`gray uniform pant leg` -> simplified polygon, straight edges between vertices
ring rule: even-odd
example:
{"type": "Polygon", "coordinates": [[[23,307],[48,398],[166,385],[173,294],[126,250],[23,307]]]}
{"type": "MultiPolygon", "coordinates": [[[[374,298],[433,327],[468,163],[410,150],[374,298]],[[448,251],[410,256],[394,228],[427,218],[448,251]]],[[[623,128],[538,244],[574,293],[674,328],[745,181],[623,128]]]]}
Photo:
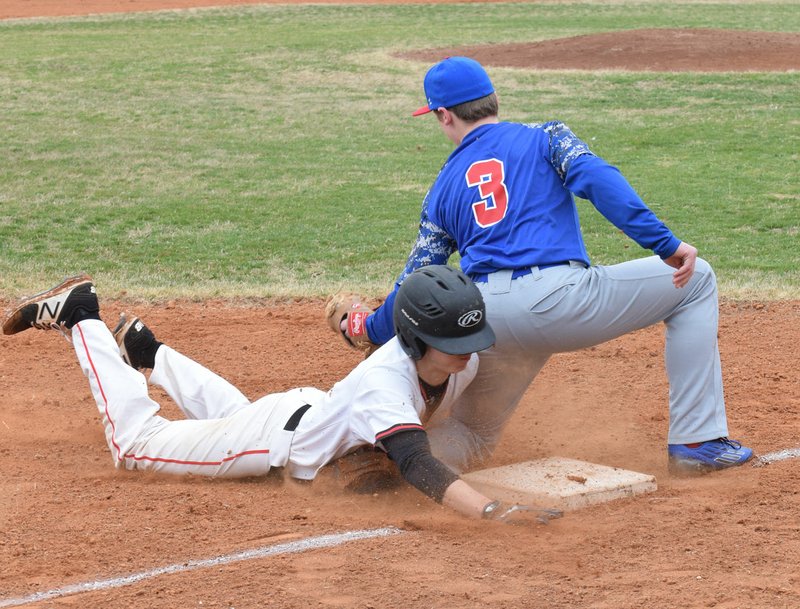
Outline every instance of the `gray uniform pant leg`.
{"type": "Polygon", "coordinates": [[[498,441],[501,432],[522,396],[551,354],[576,350],[596,345],[659,322],[665,322],[665,359],[670,388],[669,402],[670,414],[669,443],[690,443],[728,436],[717,338],[718,312],[716,278],[708,262],[698,259],[695,273],[686,288],[676,289],[672,283],[673,269],[654,256],[610,266],[584,267],[578,264],[547,268],[513,280],[510,271],[500,271],[489,276],[489,282],[478,284],[486,302],[487,316],[497,336],[496,346],[482,353],[478,374],[450,413],[450,420],[444,420],[430,430],[431,442],[435,454],[460,472],[488,458],[498,441]]]}

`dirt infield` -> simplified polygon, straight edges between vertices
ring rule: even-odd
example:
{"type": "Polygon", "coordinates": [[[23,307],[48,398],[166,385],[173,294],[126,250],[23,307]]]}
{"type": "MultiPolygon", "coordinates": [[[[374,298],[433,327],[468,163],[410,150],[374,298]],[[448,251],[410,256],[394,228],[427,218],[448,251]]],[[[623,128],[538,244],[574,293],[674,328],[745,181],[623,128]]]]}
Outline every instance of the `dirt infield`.
{"type": "MultiPolygon", "coordinates": [[[[86,382],[68,345],[56,334],[32,331],[0,340],[0,607],[37,593],[268,546],[325,534],[390,526],[403,530],[401,535],[152,577],[123,587],[92,591],[26,604],[35,607],[259,608],[437,609],[536,608],[800,608],[800,459],[690,479],[671,478],[666,471],[667,386],[664,372],[662,328],[655,327],[586,351],[554,357],[527,393],[495,456],[494,465],[559,455],[655,474],[659,487],[654,494],[576,511],[546,527],[524,530],[467,521],[435,505],[410,488],[368,496],[347,495],[325,484],[306,486],[276,479],[243,482],[172,478],[115,471],[86,382]]],[[[357,356],[329,335],[322,319],[321,301],[249,304],[218,302],[147,305],[135,307],[162,339],[224,375],[251,397],[306,384],[326,389],[357,363],[357,356]]],[[[721,308],[720,343],[731,433],[763,453],[800,446],[800,390],[796,372],[800,339],[800,302],[724,303],[721,308]]],[[[0,17],[69,14],[203,5],[199,0],[86,0],[5,0],[0,17]]],[[[672,40],[681,33],[660,31],[638,44],[639,50],[672,40]]],[[[100,300],[110,325],[130,303],[100,300]]],[[[513,50],[482,48],[473,53],[495,53],[494,60],[507,66],[513,50]]],[[[168,417],[178,409],[156,392],[168,417]]],[[[734,62],[720,69],[751,69],[734,62]]]]}
{"type": "MultiPolygon", "coordinates": [[[[495,464],[561,455],[655,474],[660,488],[653,494],[578,511],[546,527],[523,531],[467,521],[429,502],[411,489],[371,496],[350,496],[322,485],[310,488],[276,480],[246,482],[183,479],[114,471],[88,387],[67,344],[56,334],[33,331],[0,339],[0,490],[0,601],[99,578],[120,577],[153,568],[316,535],[391,525],[408,532],[399,536],[156,578],[126,587],[51,601],[38,607],[231,607],[454,608],[587,607],[612,609],[650,607],[800,607],[800,525],[797,517],[800,474],[797,460],[741,469],[689,480],[667,476],[665,447],[667,389],[662,361],[662,329],[653,328],[586,351],[553,358],[527,394],[496,455],[495,464]]],[[[350,369],[358,359],[330,336],[321,318],[322,302],[285,303],[246,308],[211,302],[136,307],[161,338],[223,374],[252,396],[306,384],[327,388],[350,369]]],[[[800,342],[800,302],[722,305],[720,340],[732,432],[762,453],[797,445],[800,392],[796,378],[797,346],[800,342]]],[[[125,304],[101,301],[111,324],[125,304]]],[[[164,414],[175,415],[175,406],[165,401],[164,414]]]]}
{"type": "Polygon", "coordinates": [[[467,55],[476,59],[485,65],[545,69],[668,71],[718,72],[723,71],[787,71],[800,69],[800,35],[792,33],[754,32],[707,29],[663,29],[645,29],[577,36],[531,43],[501,44],[464,48],[445,48],[407,53],[405,57],[434,62],[446,56],[467,55]]]}

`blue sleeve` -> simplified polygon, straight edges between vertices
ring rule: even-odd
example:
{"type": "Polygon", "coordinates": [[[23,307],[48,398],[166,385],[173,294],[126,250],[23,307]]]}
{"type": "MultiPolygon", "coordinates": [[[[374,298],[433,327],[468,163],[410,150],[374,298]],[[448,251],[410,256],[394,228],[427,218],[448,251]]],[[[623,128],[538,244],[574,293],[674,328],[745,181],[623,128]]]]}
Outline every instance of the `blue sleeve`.
{"type": "Polygon", "coordinates": [[[681,241],[675,237],[668,227],[649,209],[618,169],[597,156],[590,154],[585,154],[571,160],[565,179],[565,185],[571,192],[591,202],[603,216],[643,248],[651,250],[662,258],[666,258],[674,254],[681,241]]]}
{"type": "Polygon", "coordinates": [[[417,239],[408,258],[404,269],[396,281],[393,289],[384,302],[375,312],[367,317],[366,323],[367,333],[371,341],[376,344],[382,344],[394,337],[393,312],[393,305],[397,291],[406,276],[418,268],[429,265],[441,265],[446,264],[450,257],[456,250],[455,240],[428,217],[428,195],[423,202],[420,224],[417,239]]]}
{"type": "Polygon", "coordinates": [[[574,161],[581,156],[593,154],[586,143],[579,138],[562,121],[551,121],[540,125],[531,125],[541,127],[548,137],[549,159],[550,163],[557,173],[562,181],[564,181],[574,161]]]}
{"type": "Polygon", "coordinates": [[[382,345],[394,336],[393,320],[392,315],[393,305],[396,295],[398,285],[395,283],[395,287],[385,300],[382,305],[377,308],[375,312],[367,317],[366,323],[367,333],[371,341],[375,344],[382,345]]]}

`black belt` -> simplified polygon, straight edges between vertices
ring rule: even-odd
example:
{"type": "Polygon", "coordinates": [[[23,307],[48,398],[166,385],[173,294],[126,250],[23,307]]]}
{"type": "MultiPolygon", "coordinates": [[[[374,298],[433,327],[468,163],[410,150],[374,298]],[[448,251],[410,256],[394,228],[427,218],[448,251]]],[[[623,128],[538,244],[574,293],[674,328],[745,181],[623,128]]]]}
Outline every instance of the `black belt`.
{"type": "MultiPolygon", "coordinates": [[[[534,268],[541,270],[557,266],[570,265],[570,261],[563,261],[559,262],[537,265],[513,270],[511,280],[531,274],[534,268]]],[[[471,279],[476,283],[487,282],[489,273],[480,273],[476,274],[472,274],[471,279]]]]}
{"type": "Polygon", "coordinates": [[[309,408],[311,408],[311,405],[305,404],[295,411],[288,420],[283,429],[287,431],[295,431],[298,426],[300,421],[309,408]]]}

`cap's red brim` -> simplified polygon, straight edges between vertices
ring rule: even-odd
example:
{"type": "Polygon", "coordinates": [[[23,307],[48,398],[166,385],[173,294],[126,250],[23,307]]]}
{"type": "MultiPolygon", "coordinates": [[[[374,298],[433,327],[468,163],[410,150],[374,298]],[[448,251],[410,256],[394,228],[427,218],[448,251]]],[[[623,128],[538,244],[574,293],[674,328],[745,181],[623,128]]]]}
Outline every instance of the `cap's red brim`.
{"type": "Polygon", "coordinates": [[[428,105],[421,107],[414,112],[413,111],[412,116],[418,116],[431,112],[431,110],[428,105]]]}

